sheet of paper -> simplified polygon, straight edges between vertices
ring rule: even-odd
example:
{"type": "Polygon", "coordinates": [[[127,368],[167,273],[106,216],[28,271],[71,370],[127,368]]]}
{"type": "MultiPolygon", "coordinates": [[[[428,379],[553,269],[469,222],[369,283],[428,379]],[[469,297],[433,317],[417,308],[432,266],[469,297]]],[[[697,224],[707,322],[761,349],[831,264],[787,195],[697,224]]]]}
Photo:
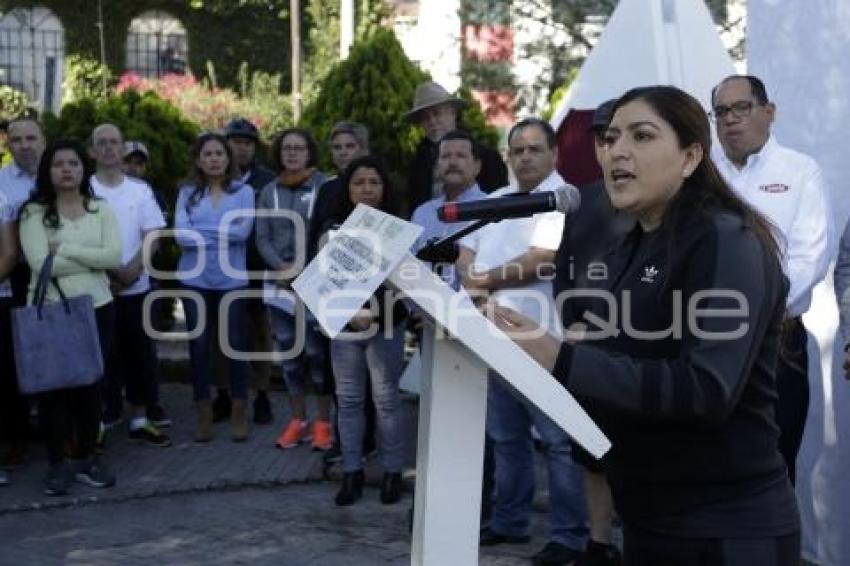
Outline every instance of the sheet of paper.
{"type": "Polygon", "coordinates": [[[331,338],[337,336],[356,312],[361,308],[405,256],[421,232],[421,227],[367,206],[359,204],[339,230],[292,284],[292,287],[331,338]]]}

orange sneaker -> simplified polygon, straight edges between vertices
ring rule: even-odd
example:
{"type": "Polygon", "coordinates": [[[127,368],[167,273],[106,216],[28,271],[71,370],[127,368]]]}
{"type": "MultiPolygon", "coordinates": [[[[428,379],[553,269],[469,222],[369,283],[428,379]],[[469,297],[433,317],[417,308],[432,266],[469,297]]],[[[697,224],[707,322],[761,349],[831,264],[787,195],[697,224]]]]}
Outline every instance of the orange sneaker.
{"type": "Polygon", "coordinates": [[[276,447],[283,449],[287,449],[295,447],[301,442],[305,442],[309,440],[307,424],[306,421],[293,418],[284,429],[281,433],[276,442],[276,447]]]}
{"type": "Polygon", "coordinates": [[[312,437],[313,435],[312,446],[313,450],[324,451],[328,450],[332,447],[333,443],[331,424],[327,421],[316,420],[313,424],[312,429],[312,437]]]}

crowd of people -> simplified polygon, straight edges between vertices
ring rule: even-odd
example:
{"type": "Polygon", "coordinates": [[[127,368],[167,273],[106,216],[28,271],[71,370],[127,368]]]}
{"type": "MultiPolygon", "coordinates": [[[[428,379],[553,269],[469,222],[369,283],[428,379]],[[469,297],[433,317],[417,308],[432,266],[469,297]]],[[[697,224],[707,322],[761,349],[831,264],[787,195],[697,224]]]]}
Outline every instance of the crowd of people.
{"type": "MultiPolygon", "coordinates": [[[[432,266],[453,289],[465,288],[494,325],[505,331],[577,398],[614,443],[611,452],[596,462],[542,412],[516,396],[495,373],[489,376],[480,545],[528,543],[535,484],[534,447],[541,449],[548,473],[549,537],[533,564],[798,564],[801,527],[792,483],[808,405],[806,333],[801,316],[810,306],[812,290],[837,252],[836,291],[846,320],[850,279],[850,228],[839,241],[828,210],[828,192],[814,159],[780,145],[770,131],[776,109],[760,79],[733,75],[715,87],[709,116],[693,97],[673,87],[639,87],[597,107],[588,133],[599,164],[599,182],[580,187],[582,206],[568,221],[557,211],[493,223],[460,239],[456,261],[432,266]],[[616,520],[623,522],[622,557],[613,535],[616,520]],[[721,144],[712,148],[711,120],[721,144]]],[[[318,142],[308,130],[292,127],[274,136],[268,167],[262,165],[260,135],[251,121],[236,118],[221,132],[201,133],[191,149],[191,164],[170,215],[160,194],[144,180],[151,155],[143,141],[127,141],[114,123],[95,126],[87,142],[59,139],[47,144],[39,123],[30,116],[10,121],[7,128],[12,161],[0,170],[0,431],[10,446],[0,470],[0,484],[8,484],[29,449],[31,408],[36,406],[49,456],[43,491],[49,495],[68,494],[74,480],[105,489],[116,482],[104,456],[104,436],[125,418],[131,440],[168,448],[170,419],[160,404],[155,347],[144,326],[146,297],[155,285],[146,268],[165,228],[172,228],[181,255],[175,272],[188,328],[195,442],[213,441],[213,423],[229,419],[231,440],[245,441],[254,425],[272,423],[269,360],[247,362],[234,352],[294,352],[279,362],[291,415],[275,443],[283,451],[308,443],[344,472],[334,504],[350,506],[363,496],[363,458],[377,449],[384,474],[379,496],[384,505],[401,500],[404,447],[399,381],[404,365],[404,337],[420,333],[425,316],[385,285],[348,321],[344,337],[328,338],[313,315],[296,301],[267,300],[286,290],[360,203],[422,226],[414,252],[464,226],[439,221],[436,210],[448,203],[556,190],[566,183],[556,169],[559,142],[550,124],[538,118],[521,119],[507,133],[507,161],[459,127],[465,103],[434,82],[420,84],[405,119],[422,125],[425,135],[411,159],[405,188],[395,187],[381,158],[370,152],[367,124],[337,122],[327,141],[336,175],[320,170],[318,142]],[[92,300],[104,366],[103,378],[91,386],[58,389],[30,397],[21,395],[12,346],[12,311],[30,303],[44,261],[52,262],[46,301],[88,294],[92,300]]]]}

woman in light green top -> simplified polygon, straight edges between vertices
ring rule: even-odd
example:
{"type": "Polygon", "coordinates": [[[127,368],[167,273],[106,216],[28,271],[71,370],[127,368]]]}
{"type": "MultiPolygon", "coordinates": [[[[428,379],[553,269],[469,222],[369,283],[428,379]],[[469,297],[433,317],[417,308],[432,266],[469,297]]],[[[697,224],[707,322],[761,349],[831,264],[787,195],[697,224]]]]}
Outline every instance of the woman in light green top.
{"type": "MultiPolygon", "coordinates": [[[[19,230],[22,249],[32,272],[29,293],[31,302],[36,280],[45,260],[50,254],[54,255],[52,276],[67,297],[90,295],[93,300],[103,358],[107,359],[114,323],[114,313],[106,270],[121,267],[121,241],[116,217],[106,202],[94,197],[89,181],[92,171],[83,148],[77,141],[56,141],[44,153],[40,162],[33,194],[20,213],[19,230]]],[[[67,494],[72,478],[71,471],[65,462],[64,445],[73,431],[84,463],[76,472],[76,480],[94,487],[110,487],[116,480],[94,454],[102,410],[97,382],[90,386],[53,391],[42,394],[40,400],[41,414],[45,424],[50,467],[44,483],[44,492],[49,495],[67,494]]],[[[59,300],[58,292],[51,283],[47,296],[48,301],[59,300]]]]}

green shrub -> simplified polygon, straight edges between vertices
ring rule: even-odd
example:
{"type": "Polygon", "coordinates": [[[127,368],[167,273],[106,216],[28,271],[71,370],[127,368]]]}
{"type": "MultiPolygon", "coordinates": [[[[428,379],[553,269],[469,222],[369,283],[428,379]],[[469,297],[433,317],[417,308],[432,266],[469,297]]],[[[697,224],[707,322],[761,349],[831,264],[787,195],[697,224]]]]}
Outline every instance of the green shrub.
{"type": "Polygon", "coordinates": [[[29,110],[30,101],[26,93],[14,89],[8,86],[0,85],[0,119],[5,120],[9,120],[17,117],[25,113],[29,110]]]}
{"type": "Polygon", "coordinates": [[[69,103],[88,98],[97,99],[107,97],[115,83],[115,78],[109,68],[98,61],[75,54],[71,54],[66,58],[65,63],[63,85],[63,104],[69,103]]]}
{"type": "Polygon", "coordinates": [[[466,108],[463,112],[460,120],[459,127],[467,131],[481,143],[495,149],[499,147],[500,137],[499,131],[494,127],[487,124],[485,114],[479,103],[473,96],[471,92],[466,86],[462,86],[457,92],[456,95],[467,102],[466,108]]]}
{"type": "Polygon", "coordinates": [[[250,72],[247,63],[243,62],[239,70],[240,98],[237,105],[239,115],[253,120],[255,124],[259,129],[263,138],[267,140],[271,139],[275,133],[291,125],[293,120],[291,97],[281,93],[282,74],[273,74],[257,70],[250,72]]]}
{"type": "Polygon", "coordinates": [[[58,117],[47,113],[44,120],[46,134],[52,139],[61,136],[87,140],[93,128],[102,122],[111,122],[120,127],[126,140],[139,140],[145,143],[151,154],[148,176],[153,186],[165,194],[167,202],[173,202],[178,184],[187,176],[190,166],[190,147],[198,132],[198,127],[183,117],[175,107],[151,92],[141,94],[131,89],[119,95],[111,95],[101,99],[84,98],[63,106],[58,117]]]}

